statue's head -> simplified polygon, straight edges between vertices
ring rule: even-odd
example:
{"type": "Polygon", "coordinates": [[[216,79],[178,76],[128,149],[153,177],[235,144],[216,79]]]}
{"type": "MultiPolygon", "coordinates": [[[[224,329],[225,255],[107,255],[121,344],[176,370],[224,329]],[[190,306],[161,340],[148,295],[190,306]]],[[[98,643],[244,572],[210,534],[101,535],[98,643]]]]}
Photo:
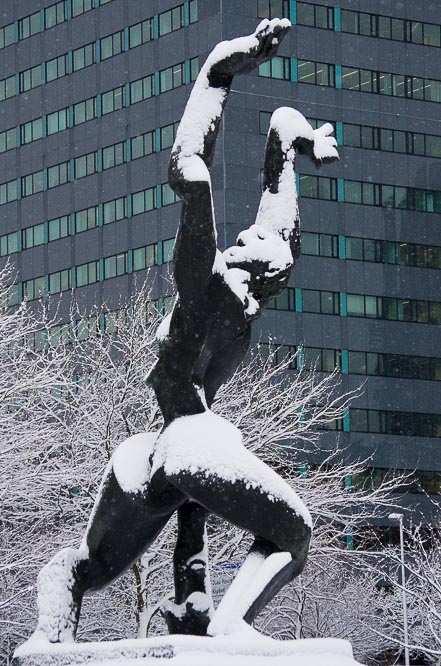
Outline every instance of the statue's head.
{"type": "Polygon", "coordinates": [[[288,241],[258,225],[253,225],[238,235],[236,245],[229,248],[223,253],[224,258],[228,268],[238,268],[250,273],[250,278],[248,287],[250,293],[258,300],[268,300],[278,295],[287,285],[293,263],[293,259],[288,241]]]}

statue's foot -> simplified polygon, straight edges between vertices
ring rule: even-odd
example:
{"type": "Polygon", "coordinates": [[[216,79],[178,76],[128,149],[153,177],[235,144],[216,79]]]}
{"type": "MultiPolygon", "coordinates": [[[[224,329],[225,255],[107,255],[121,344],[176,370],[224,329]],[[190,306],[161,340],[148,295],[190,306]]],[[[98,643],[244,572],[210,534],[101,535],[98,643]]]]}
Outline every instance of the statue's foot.
{"type": "Polygon", "coordinates": [[[79,551],[69,548],[64,548],[40,571],[38,578],[38,606],[39,618],[35,634],[53,643],[74,641],[78,620],[80,600],[74,598],[73,590],[76,586],[75,568],[81,558],[79,551]]]}
{"type": "Polygon", "coordinates": [[[249,72],[275,56],[280,44],[292,26],[289,20],[275,18],[270,21],[266,18],[257,26],[256,31],[251,35],[219,43],[207,59],[206,65],[209,69],[209,78],[231,78],[236,74],[249,72]]]}
{"type": "Polygon", "coordinates": [[[236,620],[221,626],[215,619],[208,625],[207,634],[212,637],[219,636],[228,636],[233,635],[240,638],[250,638],[254,640],[260,638],[267,638],[242,619],[236,620]]]}
{"type": "Polygon", "coordinates": [[[204,593],[195,592],[190,595],[186,602],[178,605],[172,602],[167,602],[162,605],[160,609],[161,613],[167,624],[169,634],[184,634],[204,636],[207,634],[207,629],[210,622],[210,617],[212,609],[211,601],[204,593]]]}

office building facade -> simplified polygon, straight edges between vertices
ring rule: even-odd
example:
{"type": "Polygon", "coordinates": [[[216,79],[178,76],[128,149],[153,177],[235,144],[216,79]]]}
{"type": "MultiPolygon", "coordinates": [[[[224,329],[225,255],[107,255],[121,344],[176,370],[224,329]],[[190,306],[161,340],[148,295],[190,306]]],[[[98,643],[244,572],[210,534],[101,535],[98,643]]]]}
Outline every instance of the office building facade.
{"type": "MultiPolygon", "coordinates": [[[[436,501],[441,491],[441,288],[441,34],[439,9],[435,1],[323,0],[319,3],[290,0],[131,0],[40,0],[6,0],[2,5],[0,36],[0,262],[10,260],[17,271],[16,286],[10,296],[10,305],[48,295],[61,296],[61,311],[67,319],[72,290],[90,321],[82,326],[83,338],[106,326],[106,318],[94,316],[94,308],[104,301],[109,311],[118,310],[150,268],[155,299],[165,308],[170,290],[168,275],[180,206],[166,182],[168,155],[194,79],[207,54],[217,42],[253,31],[261,17],[289,16],[294,26],[275,59],[250,75],[236,78],[225,114],[212,175],[220,248],[233,243],[238,231],[254,222],[259,200],[265,137],[271,112],[278,106],[296,106],[316,127],[325,120],[334,123],[342,160],[319,170],[302,157],[297,164],[302,224],[302,253],[289,285],[255,330],[256,341],[276,340],[289,353],[303,345],[302,362],[316,361],[322,372],[340,365],[345,389],[353,388],[366,380],[365,390],[338,425],[340,440],[356,458],[368,459],[374,483],[391,469],[417,470],[406,500],[431,510],[423,491],[436,501]]],[[[335,432],[325,433],[325,441],[335,440],[335,432]]],[[[43,335],[34,344],[44,345],[43,335]]]]}

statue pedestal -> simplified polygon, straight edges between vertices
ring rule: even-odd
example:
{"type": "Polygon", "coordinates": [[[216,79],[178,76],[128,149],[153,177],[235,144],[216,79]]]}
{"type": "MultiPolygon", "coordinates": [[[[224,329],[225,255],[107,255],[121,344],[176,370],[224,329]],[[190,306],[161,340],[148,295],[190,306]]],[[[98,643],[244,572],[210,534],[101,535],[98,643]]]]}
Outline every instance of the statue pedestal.
{"type": "Polygon", "coordinates": [[[74,666],[84,664],[88,666],[158,666],[169,663],[173,666],[359,666],[353,657],[351,643],[338,639],[307,639],[296,641],[278,641],[259,635],[256,631],[255,635],[232,634],[228,636],[212,638],[177,635],[135,640],[126,640],[100,643],[52,644],[32,639],[17,649],[13,662],[14,666],[74,666]]]}

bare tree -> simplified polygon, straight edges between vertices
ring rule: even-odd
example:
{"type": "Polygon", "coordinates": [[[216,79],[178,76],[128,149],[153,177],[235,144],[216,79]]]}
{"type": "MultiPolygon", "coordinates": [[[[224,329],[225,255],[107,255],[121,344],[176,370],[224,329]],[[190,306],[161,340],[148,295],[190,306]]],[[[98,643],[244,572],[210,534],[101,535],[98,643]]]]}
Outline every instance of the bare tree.
{"type": "MultiPolygon", "coordinates": [[[[145,283],[118,312],[109,313],[104,309],[82,319],[73,305],[70,323],[56,336],[48,334],[44,350],[24,352],[20,342],[29,334],[54,327],[55,319],[49,320],[43,308],[35,314],[24,304],[15,311],[5,310],[0,313],[0,345],[17,344],[19,352],[10,355],[7,373],[0,372],[0,397],[9,380],[6,374],[17,377],[15,395],[20,396],[20,409],[11,417],[9,410],[0,408],[0,448],[8,478],[1,480],[0,494],[3,504],[1,530],[2,556],[0,611],[1,652],[9,660],[14,646],[27,638],[35,626],[35,583],[38,570],[59,547],[77,544],[83,534],[104,468],[117,445],[134,433],[161,428],[161,418],[154,396],[145,379],[156,357],[155,333],[161,316],[149,305],[149,287],[145,283]],[[3,317],[14,317],[14,336],[2,324],[3,317]],[[22,376],[35,377],[35,382],[23,382],[22,376]]],[[[341,391],[339,371],[323,375],[305,367],[297,373],[288,372],[289,358],[277,364],[273,350],[263,362],[257,352],[221,389],[213,410],[232,421],[242,431],[245,443],[289,481],[310,509],[316,526],[310,565],[325,568],[331,560],[338,561],[347,528],[383,510],[394,484],[372,491],[346,491],[344,478],[359,471],[362,465],[342,463],[337,436],[335,453],[323,455],[321,464],[304,471],[305,459],[320,443],[320,430],[344,415],[352,396],[341,391]]],[[[171,558],[176,528],[172,521],[154,546],[121,580],[85,601],[78,636],[79,640],[115,639],[164,631],[158,608],[173,595],[171,558]]],[[[211,562],[214,568],[231,560],[240,563],[248,547],[248,537],[234,527],[213,518],[209,525],[211,562]]]]}

